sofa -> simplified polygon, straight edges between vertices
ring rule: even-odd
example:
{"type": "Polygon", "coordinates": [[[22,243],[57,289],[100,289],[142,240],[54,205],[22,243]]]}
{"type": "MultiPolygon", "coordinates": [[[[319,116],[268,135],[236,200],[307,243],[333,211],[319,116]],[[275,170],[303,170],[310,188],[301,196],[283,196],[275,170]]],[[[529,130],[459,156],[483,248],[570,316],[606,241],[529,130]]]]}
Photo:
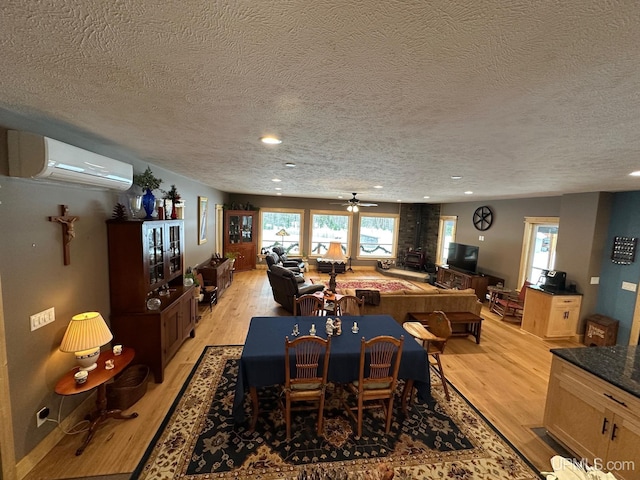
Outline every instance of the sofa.
{"type": "Polygon", "coordinates": [[[294,302],[295,298],[305,294],[314,294],[312,293],[323,291],[325,287],[321,284],[315,284],[299,283],[294,272],[284,267],[277,265],[273,265],[267,270],[267,274],[272,290],[274,300],[289,312],[293,314],[294,302]]]}
{"type": "MultiPolygon", "coordinates": [[[[387,314],[392,316],[397,322],[401,324],[408,320],[408,312],[428,312],[440,310],[446,312],[470,312],[480,316],[482,305],[473,289],[459,290],[451,289],[445,290],[423,283],[424,292],[417,292],[413,290],[403,290],[396,292],[379,294],[379,300],[377,305],[366,302],[362,310],[364,315],[379,314],[387,314]]],[[[344,289],[337,292],[346,295],[356,295],[356,289],[344,289]]],[[[361,297],[363,292],[359,292],[361,297]]]]}

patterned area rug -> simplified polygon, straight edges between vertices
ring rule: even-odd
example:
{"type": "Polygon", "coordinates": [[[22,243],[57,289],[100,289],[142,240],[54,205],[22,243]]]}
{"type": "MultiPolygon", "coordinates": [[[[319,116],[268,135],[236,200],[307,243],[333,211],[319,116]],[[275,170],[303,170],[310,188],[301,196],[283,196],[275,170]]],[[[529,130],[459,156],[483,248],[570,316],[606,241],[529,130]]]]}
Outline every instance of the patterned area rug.
{"type": "MultiPolygon", "coordinates": [[[[414,401],[406,418],[400,409],[396,409],[390,434],[385,436],[382,410],[366,410],[362,437],[357,440],[354,433],[355,425],[338,404],[334,393],[329,395],[323,437],[315,436],[316,415],[311,413],[292,415],[292,439],[287,442],[282,412],[278,407],[278,391],[274,388],[259,391],[261,414],[255,432],[249,433],[246,424],[234,426],[231,416],[241,346],[206,348],[132,477],[136,479],[291,479],[346,479],[369,480],[382,479],[385,472],[394,472],[394,479],[457,479],[461,480],[540,479],[539,475],[532,468],[459,393],[452,389],[450,403],[444,399],[440,387],[433,390],[434,401],[419,404],[414,401]]],[[[247,395],[245,409],[249,418],[250,402],[247,395]]]]}
{"type": "MultiPolygon", "coordinates": [[[[402,290],[414,291],[419,292],[425,290],[408,281],[400,279],[363,279],[341,280],[339,275],[336,280],[336,289],[339,293],[347,289],[378,289],[381,293],[390,292],[394,292],[402,290]]],[[[322,284],[328,287],[329,283],[329,277],[314,277],[309,277],[311,282],[315,284],[322,284]]]]}

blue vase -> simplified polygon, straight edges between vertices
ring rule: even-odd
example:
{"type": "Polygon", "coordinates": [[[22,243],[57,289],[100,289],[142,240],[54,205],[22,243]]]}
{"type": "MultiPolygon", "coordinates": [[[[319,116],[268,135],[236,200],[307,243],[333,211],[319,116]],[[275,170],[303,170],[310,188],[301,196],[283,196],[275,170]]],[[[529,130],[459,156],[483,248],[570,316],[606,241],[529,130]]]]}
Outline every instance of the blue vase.
{"type": "Polygon", "coordinates": [[[146,213],[145,219],[149,220],[153,218],[152,215],[154,211],[155,205],[155,197],[152,193],[150,189],[146,189],[146,193],[142,197],[142,201],[143,207],[146,213]]]}

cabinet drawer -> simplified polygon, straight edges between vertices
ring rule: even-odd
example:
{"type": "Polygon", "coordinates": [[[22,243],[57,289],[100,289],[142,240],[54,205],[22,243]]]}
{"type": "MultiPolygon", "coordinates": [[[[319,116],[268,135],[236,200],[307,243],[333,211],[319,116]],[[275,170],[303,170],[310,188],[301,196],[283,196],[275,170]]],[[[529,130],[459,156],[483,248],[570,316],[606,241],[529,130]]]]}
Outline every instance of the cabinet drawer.
{"type": "Polygon", "coordinates": [[[579,308],[581,301],[581,297],[575,297],[555,296],[552,303],[554,307],[573,308],[579,308]]]}

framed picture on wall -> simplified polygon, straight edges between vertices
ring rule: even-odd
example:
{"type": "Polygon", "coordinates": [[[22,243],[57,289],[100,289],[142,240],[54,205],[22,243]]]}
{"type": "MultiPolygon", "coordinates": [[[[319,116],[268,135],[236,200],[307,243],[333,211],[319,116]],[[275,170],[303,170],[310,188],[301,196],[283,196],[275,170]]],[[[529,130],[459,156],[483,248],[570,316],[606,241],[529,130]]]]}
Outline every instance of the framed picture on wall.
{"type": "Polygon", "coordinates": [[[203,244],[207,242],[207,227],[208,205],[208,198],[200,196],[198,198],[198,244],[203,244]]]}

